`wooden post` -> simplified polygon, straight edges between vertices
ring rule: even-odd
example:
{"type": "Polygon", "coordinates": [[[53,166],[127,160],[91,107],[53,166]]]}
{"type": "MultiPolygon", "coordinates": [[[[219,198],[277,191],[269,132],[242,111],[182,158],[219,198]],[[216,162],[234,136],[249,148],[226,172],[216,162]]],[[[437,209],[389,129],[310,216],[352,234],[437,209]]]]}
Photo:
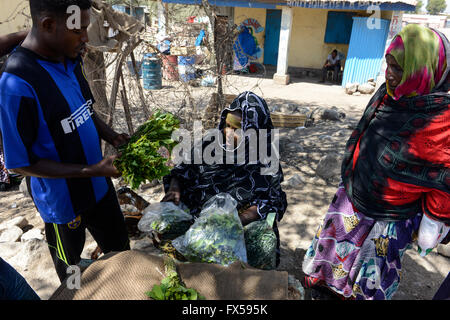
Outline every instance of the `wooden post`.
{"type": "Polygon", "coordinates": [[[148,108],[146,104],[146,102],[139,76],[138,72],[135,58],[134,51],[133,50],[130,54],[130,55],[132,62],[133,69],[135,74],[135,78],[138,89],[139,95],[144,113],[147,119],[151,116],[151,113],[148,108]]]}
{"type": "Polygon", "coordinates": [[[85,75],[86,75],[91,89],[93,93],[94,97],[96,101],[94,108],[97,113],[102,120],[106,122],[109,110],[109,104],[106,92],[106,70],[103,52],[93,50],[89,50],[87,54],[84,59],[84,63],[85,75]]]}
{"type": "Polygon", "coordinates": [[[122,102],[125,114],[125,116],[129,132],[129,133],[131,137],[134,133],[130,109],[127,97],[125,84],[123,74],[121,74],[122,89],[121,92],[122,102]]]}
{"type": "MultiPolygon", "coordinates": [[[[114,112],[115,114],[116,98],[117,94],[119,85],[119,81],[122,71],[122,63],[121,59],[118,59],[117,63],[111,95],[109,107],[109,111],[107,116],[107,120],[106,122],[108,126],[112,128],[113,126],[114,112]]],[[[104,156],[108,156],[114,154],[115,152],[113,146],[107,143],[106,142],[103,146],[103,150],[104,156]]]]}
{"type": "Polygon", "coordinates": [[[113,116],[115,108],[118,90],[119,86],[119,82],[120,76],[122,72],[122,67],[123,63],[126,58],[142,41],[140,38],[139,40],[132,44],[132,40],[128,42],[128,45],[124,52],[119,53],[119,56],[116,65],[115,73],[113,81],[113,84],[111,92],[110,105],[107,124],[112,127],[113,120],[113,116]]]}

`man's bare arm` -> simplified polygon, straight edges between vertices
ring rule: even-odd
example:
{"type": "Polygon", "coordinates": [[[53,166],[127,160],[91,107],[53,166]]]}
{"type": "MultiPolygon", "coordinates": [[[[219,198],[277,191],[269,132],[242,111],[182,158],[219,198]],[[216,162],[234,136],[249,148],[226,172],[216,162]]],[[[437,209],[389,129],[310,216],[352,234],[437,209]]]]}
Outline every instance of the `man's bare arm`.
{"type": "Polygon", "coordinates": [[[15,173],[25,176],[31,176],[43,178],[82,178],[99,177],[103,176],[108,177],[119,177],[120,175],[119,171],[114,167],[113,162],[118,156],[111,156],[104,159],[98,163],[93,165],[70,164],[66,164],[46,159],[41,159],[31,166],[13,169],[9,170],[15,173]]]}
{"type": "Polygon", "coordinates": [[[94,112],[93,119],[95,125],[99,134],[100,138],[104,140],[115,147],[116,148],[126,143],[130,138],[127,134],[119,134],[117,133],[111,128],[94,112]]]}

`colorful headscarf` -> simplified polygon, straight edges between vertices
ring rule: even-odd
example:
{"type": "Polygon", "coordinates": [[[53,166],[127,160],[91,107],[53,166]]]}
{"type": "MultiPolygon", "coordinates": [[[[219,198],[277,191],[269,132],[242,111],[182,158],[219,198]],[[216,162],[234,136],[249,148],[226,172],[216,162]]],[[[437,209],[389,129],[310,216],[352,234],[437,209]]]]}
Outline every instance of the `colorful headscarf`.
{"type": "Polygon", "coordinates": [[[393,93],[387,85],[388,94],[396,100],[404,96],[408,97],[429,94],[441,78],[446,68],[446,59],[444,45],[438,34],[429,28],[415,24],[409,24],[402,29],[396,36],[391,43],[386,52],[394,57],[403,70],[402,80],[393,93]]]}

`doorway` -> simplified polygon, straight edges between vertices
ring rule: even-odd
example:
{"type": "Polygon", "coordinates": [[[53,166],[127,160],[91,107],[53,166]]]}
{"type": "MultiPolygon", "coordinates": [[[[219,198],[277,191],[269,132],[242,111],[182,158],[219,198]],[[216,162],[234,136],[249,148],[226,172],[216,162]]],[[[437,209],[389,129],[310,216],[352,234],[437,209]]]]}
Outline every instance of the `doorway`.
{"type": "Polygon", "coordinates": [[[276,66],[277,65],[280,34],[281,24],[282,10],[276,10],[268,9],[266,13],[266,26],[265,33],[264,56],[264,64],[276,66]]]}

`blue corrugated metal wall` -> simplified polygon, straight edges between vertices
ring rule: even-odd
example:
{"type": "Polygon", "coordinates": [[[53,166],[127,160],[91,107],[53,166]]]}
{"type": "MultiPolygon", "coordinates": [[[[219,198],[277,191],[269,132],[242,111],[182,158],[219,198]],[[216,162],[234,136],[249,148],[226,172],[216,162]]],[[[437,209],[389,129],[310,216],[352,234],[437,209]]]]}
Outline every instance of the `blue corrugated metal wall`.
{"type": "Polygon", "coordinates": [[[348,83],[364,83],[371,78],[376,79],[380,72],[382,60],[384,57],[385,46],[389,28],[389,20],[380,19],[380,28],[369,29],[370,24],[373,20],[369,21],[370,18],[354,17],[348,53],[346,58],[342,86],[344,86],[348,83]]]}

